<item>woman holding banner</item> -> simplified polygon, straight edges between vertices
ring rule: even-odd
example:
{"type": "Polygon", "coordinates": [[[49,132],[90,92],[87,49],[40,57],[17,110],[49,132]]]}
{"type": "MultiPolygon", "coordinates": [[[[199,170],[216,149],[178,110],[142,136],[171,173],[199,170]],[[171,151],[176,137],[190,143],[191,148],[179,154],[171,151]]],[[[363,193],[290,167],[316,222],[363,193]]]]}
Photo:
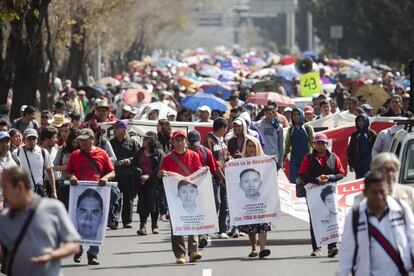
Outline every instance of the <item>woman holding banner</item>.
{"type": "MultiPolygon", "coordinates": [[[[262,223],[260,224],[252,224],[239,226],[240,231],[247,233],[249,237],[250,244],[252,248],[252,252],[247,256],[252,257],[256,257],[263,258],[270,255],[271,251],[268,249],[266,249],[267,232],[271,230],[271,226],[270,223],[262,223]],[[256,234],[258,234],[260,250],[259,253],[256,250],[256,245],[257,241],[256,234]]],[[[259,141],[255,138],[251,136],[246,136],[242,150],[242,157],[248,157],[265,156],[261,145],[259,141]]]]}

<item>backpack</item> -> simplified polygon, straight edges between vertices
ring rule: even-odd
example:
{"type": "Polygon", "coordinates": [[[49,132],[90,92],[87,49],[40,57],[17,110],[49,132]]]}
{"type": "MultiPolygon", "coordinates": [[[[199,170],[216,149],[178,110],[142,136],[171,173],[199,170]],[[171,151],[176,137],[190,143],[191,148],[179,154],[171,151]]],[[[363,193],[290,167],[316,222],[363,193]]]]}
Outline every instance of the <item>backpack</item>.
{"type": "MultiPolygon", "coordinates": [[[[310,126],[306,124],[303,125],[306,131],[307,136],[309,137],[311,134],[310,126]]],[[[295,126],[290,126],[288,129],[288,134],[290,135],[292,134],[293,128],[295,126]]]]}
{"type": "Polygon", "coordinates": [[[202,165],[209,165],[207,164],[208,162],[207,163],[208,159],[208,155],[206,150],[204,146],[202,145],[199,146],[199,147],[203,155],[203,157],[201,161],[202,165]]]}

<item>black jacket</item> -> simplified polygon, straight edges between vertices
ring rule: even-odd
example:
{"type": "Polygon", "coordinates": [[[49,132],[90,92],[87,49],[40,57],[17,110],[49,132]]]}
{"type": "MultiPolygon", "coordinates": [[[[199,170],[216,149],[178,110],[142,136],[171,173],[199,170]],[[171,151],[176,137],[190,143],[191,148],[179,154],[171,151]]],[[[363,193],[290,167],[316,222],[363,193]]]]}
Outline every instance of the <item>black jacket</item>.
{"type": "Polygon", "coordinates": [[[336,182],[342,179],[344,176],[343,174],[338,172],[336,166],[336,160],[337,156],[333,153],[327,150],[326,149],[326,154],[328,158],[323,168],[316,159],[317,154],[314,150],[311,154],[307,154],[310,159],[310,165],[309,172],[299,175],[301,179],[304,183],[310,183],[319,184],[317,178],[323,174],[329,176],[329,182],[336,182]]]}
{"type": "MultiPolygon", "coordinates": [[[[149,175],[149,179],[144,183],[141,182],[141,180],[138,180],[137,189],[139,201],[138,202],[138,213],[144,212],[154,212],[157,207],[159,198],[164,192],[162,180],[161,180],[156,176],[160,168],[164,155],[163,150],[159,150],[154,154],[150,156],[152,164],[152,169],[149,175]]],[[[137,167],[141,170],[139,163],[140,157],[144,154],[144,150],[141,147],[135,154],[132,161],[131,165],[137,167]]]]}

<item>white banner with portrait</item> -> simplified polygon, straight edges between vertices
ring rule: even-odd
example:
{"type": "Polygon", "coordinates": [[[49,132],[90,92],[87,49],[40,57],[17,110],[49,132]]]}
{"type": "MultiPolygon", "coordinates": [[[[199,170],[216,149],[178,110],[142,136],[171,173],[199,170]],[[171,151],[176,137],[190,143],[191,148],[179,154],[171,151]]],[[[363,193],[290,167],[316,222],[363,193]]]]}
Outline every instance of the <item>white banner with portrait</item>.
{"type": "Polygon", "coordinates": [[[281,215],[281,209],[279,193],[277,181],[278,178],[277,173],[276,164],[272,157],[264,156],[266,157],[255,157],[236,159],[226,163],[225,173],[229,207],[230,221],[231,225],[244,225],[260,223],[267,223],[276,221],[281,215]]]}
{"type": "Polygon", "coordinates": [[[325,245],[335,242],[339,242],[342,231],[341,229],[343,224],[340,220],[340,217],[338,209],[338,198],[335,183],[328,183],[324,185],[310,184],[305,185],[306,192],[306,196],[308,203],[314,235],[315,235],[315,239],[318,246],[325,245]]]}
{"type": "Polygon", "coordinates": [[[167,176],[163,177],[163,182],[167,199],[171,220],[173,234],[178,236],[187,235],[196,235],[213,233],[218,232],[218,222],[215,204],[211,175],[208,167],[204,167],[191,175],[186,177],[172,172],[167,172],[167,176]]]}
{"type": "Polygon", "coordinates": [[[69,205],[69,213],[70,217],[81,237],[80,244],[91,245],[101,245],[103,242],[107,225],[110,203],[111,185],[99,186],[96,181],[79,181],[77,186],[70,186],[69,205]]]}

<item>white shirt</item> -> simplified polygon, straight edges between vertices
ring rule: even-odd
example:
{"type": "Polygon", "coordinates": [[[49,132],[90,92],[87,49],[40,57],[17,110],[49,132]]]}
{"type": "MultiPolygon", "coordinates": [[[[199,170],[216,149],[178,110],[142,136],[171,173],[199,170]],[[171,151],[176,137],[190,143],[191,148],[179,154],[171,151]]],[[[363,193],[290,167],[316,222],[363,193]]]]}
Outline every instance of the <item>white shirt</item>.
{"type": "MultiPolygon", "coordinates": [[[[370,275],[385,275],[394,276],[401,275],[398,268],[383,248],[373,237],[370,237],[370,258],[371,268],[370,275]]],[[[388,218],[389,213],[388,213],[379,220],[375,215],[369,215],[368,218],[369,222],[381,232],[381,233],[393,246],[396,250],[397,247],[394,235],[390,221],[388,218]]]]}
{"type": "Polygon", "coordinates": [[[43,170],[53,168],[53,163],[47,150],[44,150],[45,154],[45,161],[43,158],[41,149],[37,144],[33,150],[34,151],[26,151],[27,157],[26,157],[24,148],[20,148],[15,150],[15,152],[18,156],[21,162],[21,166],[30,174],[30,178],[32,182],[32,174],[36,185],[43,185],[43,175],[47,173],[43,170]],[[30,162],[30,167],[28,166],[30,162]]]}
{"type": "MultiPolygon", "coordinates": [[[[4,169],[10,168],[13,167],[18,166],[11,155],[11,154],[12,153],[8,152],[6,157],[0,157],[0,177],[4,169]]],[[[3,199],[2,189],[0,187],[0,201],[4,200],[3,199]]]]}
{"type": "MultiPolygon", "coordinates": [[[[46,149],[49,152],[51,161],[53,164],[55,160],[57,155],[58,150],[58,146],[56,145],[52,147],[50,151],[46,149]]],[[[52,172],[54,173],[55,179],[56,179],[60,178],[61,174],[61,172],[57,171],[52,172]]],[[[48,176],[49,175],[45,174],[45,179],[48,180],[49,180],[48,176]]]]}

